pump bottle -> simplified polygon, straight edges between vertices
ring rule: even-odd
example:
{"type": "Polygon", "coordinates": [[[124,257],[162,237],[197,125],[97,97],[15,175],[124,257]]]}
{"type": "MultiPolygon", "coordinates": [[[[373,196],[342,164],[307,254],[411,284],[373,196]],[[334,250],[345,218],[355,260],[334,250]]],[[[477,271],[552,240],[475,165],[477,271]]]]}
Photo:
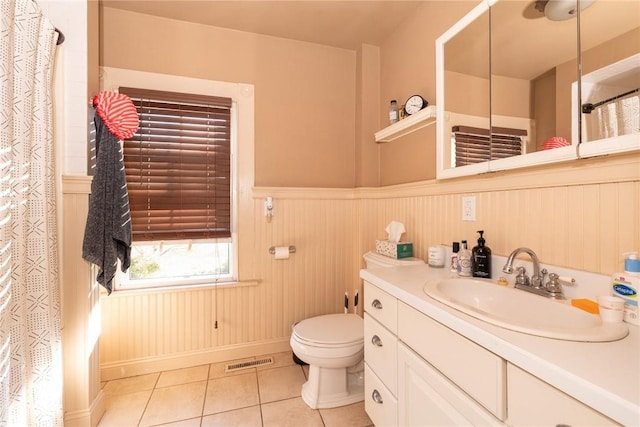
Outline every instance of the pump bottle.
{"type": "Polygon", "coordinates": [[[477,241],[478,243],[472,250],[471,262],[472,266],[472,276],[480,278],[491,278],[491,249],[485,245],[485,240],[483,237],[484,230],[479,230],[478,232],[480,236],[477,241]]]}

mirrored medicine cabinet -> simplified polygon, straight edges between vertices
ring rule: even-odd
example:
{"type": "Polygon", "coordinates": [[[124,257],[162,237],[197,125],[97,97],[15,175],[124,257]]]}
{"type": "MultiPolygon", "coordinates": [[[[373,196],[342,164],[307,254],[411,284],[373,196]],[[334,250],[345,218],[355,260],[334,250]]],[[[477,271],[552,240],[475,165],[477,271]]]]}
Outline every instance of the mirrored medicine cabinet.
{"type": "Polygon", "coordinates": [[[517,168],[640,149],[639,108],[640,94],[640,2],[621,0],[582,0],[582,10],[578,13],[575,0],[485,0],[436,40],[437,178],[442,179],[517,168]],[[554,13],[563,8],[572,15],[558,18],[554,13]]]}

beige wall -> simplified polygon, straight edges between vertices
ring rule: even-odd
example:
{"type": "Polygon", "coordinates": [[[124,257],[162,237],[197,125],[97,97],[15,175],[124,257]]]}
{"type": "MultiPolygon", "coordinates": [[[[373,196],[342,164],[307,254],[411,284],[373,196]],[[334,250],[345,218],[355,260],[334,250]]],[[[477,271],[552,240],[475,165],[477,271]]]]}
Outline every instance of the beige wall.
{"type": "Polygon", "coordinates": [[[108,8],[101,8],[101,65],[105,66],[222,81],[255,84],[255,128],[255,185],[329,187],[353,187],[355,183],[355,127],[356,55],[354,51],[183,22],[108,8]]]}
{"type": "MultiPolygon", "coordinates": [[[[399,104],[403,104],[410,95],[421,94],[431,105],[435,105],[436,90],[435,85],[435,39],[479,3],[474,1],[429,1],[416,11],[414,15],[380,46],[380,108],[379,112],[381,126],[387,126],[387,108],[391,99],[397,99],[399,104]]],[[[435,141],[436,135],[435,126],[431,126],[393,143],[380,144],[380,183],[384,185],[412,182],[435,178],[435,162],[436,156],[435,141]]]]}

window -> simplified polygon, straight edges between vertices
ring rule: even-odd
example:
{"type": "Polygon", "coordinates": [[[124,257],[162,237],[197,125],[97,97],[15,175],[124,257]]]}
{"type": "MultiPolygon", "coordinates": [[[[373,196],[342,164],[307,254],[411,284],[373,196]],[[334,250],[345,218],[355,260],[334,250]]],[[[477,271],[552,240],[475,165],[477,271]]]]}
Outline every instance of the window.
{"type": "Polygon", "coordinates": [[[124,141],[124,160],[132,219],[133,239],[131,266],[120,288],[132,288],[208,282],[218,279],[231,279],[233,274],[232,201],[232,99],[223,97],[207,96],[121,87],[119,91],[131,98],[139,114],[140,128],[132,138],[124,141]]]}
{"type": "Polygon", "coordinates": [[[456,153],[452,157],[452,167],[463,166],[476,163],[505,158],[522,154],[522,137],[528,135],[526,130],[492,127],[492,133],[489,137],[489,130],[467,126],[453,126],[451,142],[452,144],[452,153],[456,153]]]}

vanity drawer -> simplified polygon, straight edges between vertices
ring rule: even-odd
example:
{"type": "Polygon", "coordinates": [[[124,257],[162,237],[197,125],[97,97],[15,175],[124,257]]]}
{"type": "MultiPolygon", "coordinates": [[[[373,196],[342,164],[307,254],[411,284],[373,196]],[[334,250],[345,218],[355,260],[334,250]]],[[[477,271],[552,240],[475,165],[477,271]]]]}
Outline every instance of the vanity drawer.
{"type": "Polygon", "coordinates": [[[365,281],[364,286],[364,310],[394,334],[397,334],[397,302],[396,298],[390,295],[371,284],[365,281]]]}
{"type": "Polygon", "coordinates": [[[397,400],[385,386],[367,364],[365,364],[365,374],[364,397],[365,410],[375,426],[381,427],[398,425],[397,414],[398,408],[398,404],[397,400]]]}
{"type": "Polygon", "coordinates": [[[369,315],[365,312],[364,317],[364,357],[366,362],[379,378],[388,388],[393,395],[397,397],[397,338],[369,315]]]}
{"type": "Polygon", "coordinates": [[[470,396],[486,408],[501,421],[506,419],[506,362],[501,358],[407,305],[400,302],[398,309],[398,339],[404,342],[423,358],[435,367],[470,396]]]}
{"type": "Polygon", "coordinates": [[[509,425],[518,425],[556,426],[560,425],[575,426],[619,426],[620,424],[598,412],[592,408],[570,396],[514,365],[508,363],[508,383],[509,425]]]}

